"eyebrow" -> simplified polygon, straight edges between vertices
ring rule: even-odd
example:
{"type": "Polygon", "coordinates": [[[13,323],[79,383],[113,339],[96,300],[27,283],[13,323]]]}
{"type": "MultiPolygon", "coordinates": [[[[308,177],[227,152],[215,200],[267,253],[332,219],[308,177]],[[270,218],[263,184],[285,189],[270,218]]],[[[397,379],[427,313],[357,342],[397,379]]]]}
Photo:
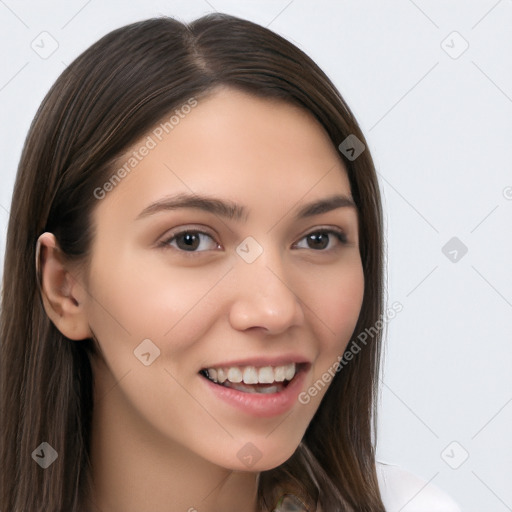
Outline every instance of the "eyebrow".
{"type": "Polygon", "coordinates": [[[148,206],[137,216],[136,220],[164,211],[170,211],[182,208],[190,208],[197,209],[234,220],[240,220],[246,217],[248,212],[244,207],[234,202],[205,196],[201,196],[194,194],[178,194],[173,196],[164,198],[153,203],[148,206]]]}
{"type": "MultiPolygon", "coordinates": [[[[210,213],[232,220],[238,220],[247,219],[248,215],[248,210],[243,206],[235,202],[227,200],[221,200],[213,197],[201,196],[194,194],[177,194],[177,195],[166,197],[151,204],[142,210],[136,218],[138,220],[160,212],[175,210],[181,208],[189,208],[201,210],[210,213]]],[[[356,205],[352,198],[346,195],[338,194],[306,204],[298,211],[296,216],[300,219],[310,217],[328,212],[339,208],[346,207],[357,209],[356,205]]]]}
{"type": "Polygon", "coordinates": [[[335,195],[330,197],[309,203],[304,206],[298,211],[297,216],[299,218],[305,218],[321,214],[340,208],[345,207],[352,208],[357,210],[357,206],[351,197],[344,195],[335,195]]]}

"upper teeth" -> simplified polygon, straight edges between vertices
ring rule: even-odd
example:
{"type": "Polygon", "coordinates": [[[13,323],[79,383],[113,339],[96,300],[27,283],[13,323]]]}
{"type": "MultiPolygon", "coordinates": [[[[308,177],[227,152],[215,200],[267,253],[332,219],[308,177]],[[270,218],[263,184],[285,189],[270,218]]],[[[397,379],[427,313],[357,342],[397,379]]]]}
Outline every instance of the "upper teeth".
{"type": "Polygon", "coordinates": [[[207,368],[209,378],[215,382],[223,383],[227,380],[233,383],[258,384],[269,384],[275,382],[282,382],[285,380],[292,380],[296,372],[296,366],[294,362],[286,365],[273,367],[268,366],[257,368],[253,366],[221,368],[207,368]]]}

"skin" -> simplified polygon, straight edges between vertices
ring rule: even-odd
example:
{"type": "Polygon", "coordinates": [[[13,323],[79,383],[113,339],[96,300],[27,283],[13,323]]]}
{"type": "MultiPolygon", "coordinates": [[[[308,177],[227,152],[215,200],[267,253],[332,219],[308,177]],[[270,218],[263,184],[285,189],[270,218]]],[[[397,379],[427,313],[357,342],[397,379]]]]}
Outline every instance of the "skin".
{"type": "MultiPolygon", "coordinates": [[[[264,419],[247,414],[219,400],[208,389],[198,371],[219,362],[262,355],[301,354],[311,363],[302,392],[318,380],[345,350],[355,327],[363,299],[364,279],[359,250],[357,209],[344,206],[300,220],[295,214],[305,204],[340,194],[352,197],[345,167],[323,128],[310,113],[285,103],[256,97],[222,87],[199,103],[93,210],[96,229],[90,266],[81,272],[67,263],[51,233],[40,236],[44,304],[49,317],[64,335],[76,341],[95,336],[104,356],[93,361],[95,392],[91,453],[94,483],[93,502],[101,512],[256,511],[257,473],[278,466],[294,453],[328,386],[306,405],[296,401],[290,412],[264,419]],[[193,192],[244,205],[248,213],[236,220],[191,208],[178,208],[135,219],[150,204],[172,194],[193,192]],[[203,237],[197,253],[180,249],[174,230],[183,228],[204,230],[213,238],[203,237]],[[328,234],[328,248],[310,248],[307,235],[321,229],[343,230],[347,244],[328,234]],[[263,253],[250,265],[237,254],[236,247],[249,235],[263,248],[263,253]],[[160,356],[146,367],[133,352],[147,338],[160,349],[160,356]],[[249,442],[257,447],[262,457],[249,469],[236,453],[249,442]]],[[[127,154],[142,145],[149,132],[127,154]]]]}

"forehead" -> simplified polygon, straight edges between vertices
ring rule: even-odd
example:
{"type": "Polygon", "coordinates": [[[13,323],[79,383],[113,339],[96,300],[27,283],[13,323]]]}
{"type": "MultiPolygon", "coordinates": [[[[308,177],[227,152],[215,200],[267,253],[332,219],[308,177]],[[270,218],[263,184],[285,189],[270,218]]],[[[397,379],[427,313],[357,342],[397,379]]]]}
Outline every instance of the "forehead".
{"type": "Polygon", "coordinates": [[[201,99],[191,108],[177,108],[166,116],[134,144],[121,156],[112,172],[124,168],[123,177],[108,194],[104,203],[126,200],[132,208],[141,210],[147,202],[153,201],[166,194],[181,192],[218,195],[241,202],[260,204],[271,202],[288,206],[293,203],[338,192],[350,195],[350,188],[344,164],[324,129],[310,112],[279,100],[262,98],[229,88],[223,88],[201,99]]]}

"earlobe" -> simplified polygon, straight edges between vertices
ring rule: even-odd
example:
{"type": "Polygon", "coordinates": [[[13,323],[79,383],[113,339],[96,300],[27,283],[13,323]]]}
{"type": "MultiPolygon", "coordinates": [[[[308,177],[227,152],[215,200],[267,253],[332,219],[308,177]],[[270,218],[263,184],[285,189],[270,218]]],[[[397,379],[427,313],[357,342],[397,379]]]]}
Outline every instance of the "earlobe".
{"type": "Polygon", "coordinates": [[[67,267],[64,256],[53,233],[44,232],[38,239],[36,249],[36,272],[41,286],[40,291],[45,311],[50,319],[61,333],[69,339],[78,340],[86,339],[92,336],[87,319],[86,308],[85,310],[87,294],[85,290],[67,267]]]}

